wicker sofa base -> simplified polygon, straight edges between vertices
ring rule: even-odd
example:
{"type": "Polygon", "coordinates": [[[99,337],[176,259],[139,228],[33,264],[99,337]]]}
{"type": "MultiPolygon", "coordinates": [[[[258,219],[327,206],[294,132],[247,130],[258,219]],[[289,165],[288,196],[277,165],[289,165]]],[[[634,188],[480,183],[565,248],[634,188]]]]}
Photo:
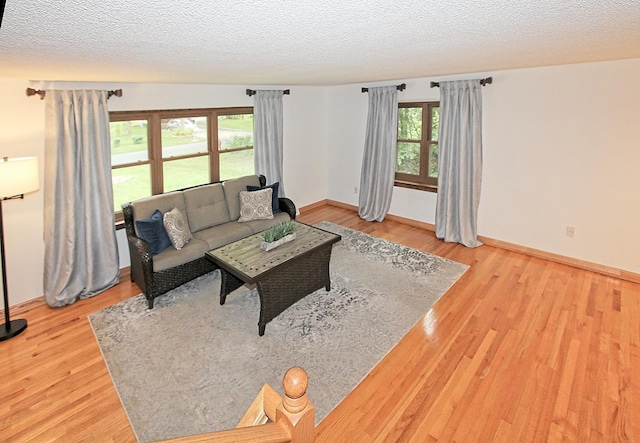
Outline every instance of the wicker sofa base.
{"type": "MultiPolygon", "coordinates": [[[[149,244],[138,236],[135,228],[134,206],[139,201],[122,204],[123,216],[127,235],[131,265],[131,280],[137,284],[146,298],[150,309],[154,306],[154,299],[200,276],[219,268],[215,264],[205,258],[204,251],[202,256],[194,260],[160,271],[154,271],[154,258],[149,244]]],[[[282,197],[278,199],[279,209],[288,215],[290,219],[295,220],[296,212],[295,204],[289,199],[282,197]]],[[[265,186],[266,178],[262,175],[258,175],[257,179],[249,176],[238,178],[247,184],[265,186]]],[[[217,182],[193,187],[167,193],[167,198],[171,199],[175,193],[184,192],[222,182],[217,182]]],[[[193,201],[197,204],[199,201],[197,196],[193,201]]],[[[156,205],[158,196],[150,197],[156,200],[156,205]]],[[[169,205],[163,211],[168,211],[169,205]]],[[[210,214],[214,219],[216,214],[210,214]]],[[[194,206],[197,211],[199,206],[194,206]]],[[[224,212],[229,208],[224,207],[224,212]]]]}
{"type": "Polygon", "coordinates": [[[155,298],[192,280],[200,276],[218,269],[218,267],[209,260],[203,257],[190,262],[162,271],[154,272],[150,279],[152,287],[143,292],[147,299],[149,309],[153,308],[155,298]]]}

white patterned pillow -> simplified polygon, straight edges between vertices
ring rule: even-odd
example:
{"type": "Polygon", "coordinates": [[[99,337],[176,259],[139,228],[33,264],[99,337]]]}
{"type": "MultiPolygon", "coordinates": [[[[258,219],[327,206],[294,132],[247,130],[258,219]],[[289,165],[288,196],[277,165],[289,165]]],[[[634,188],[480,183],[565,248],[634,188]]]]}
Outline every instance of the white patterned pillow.
{"type": "Polygon", "coordinates": [[[240,201],[240,215],[239,222],[245,222],[263,219],[272,219],[274,218],[272,210],[272,188],[267,188],[259,191],[242,191],[239,193],[240,201]]]}
{"type": "Polygon", "coordinates": [[[193,238],[192,234],[186,221],[184,216],[178,208],[174,208],[170,211],[165,213],[163,217],[163,222],[168,235],[175,249],[179,250],[187,244],[189,240],[193,238]]]}

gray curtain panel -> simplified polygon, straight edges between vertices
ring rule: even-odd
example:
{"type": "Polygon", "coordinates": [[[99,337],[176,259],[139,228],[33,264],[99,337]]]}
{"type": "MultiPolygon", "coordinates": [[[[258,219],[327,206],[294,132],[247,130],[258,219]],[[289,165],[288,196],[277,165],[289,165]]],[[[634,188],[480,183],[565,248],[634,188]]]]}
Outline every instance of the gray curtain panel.
{"type": "Polygon", "coordinates": [[[397,143],[397,134],[398,102],[396,85],[382,87],[368,88],[369,102],[367,125],[360,184],[359,205],[359,216],[367,221],[382,221],[390,208],[395,176],[397,143]]]}
{"type": "Polygon", "coordinates": [[[480,197],[482,173],[482,98],[480,80],[463,81],[440,82],[440,120],[438,170],[438,186],[436,210],[436,237],[449,242],[457,242],[469,247],[476,247],[483,244],[477,239],[477,215],[480,197]]]}
{"type": "Polygon", "coordinates": [[[265,175],[268,184],[280,182],[278,196],[285,197],[283,178],[283,90],[257,90],[255,94],[254,111],[254,161],[255,173],[265,175]]]}
{"type": "Polygon", "coordinates": [[[58,307],[73,303],[79,298],[91,297],[116,284],[119,276],[118,254],[114,222],[113,196],[111,174],[109,119],[106,91],[61,91],[51,90],[46,92],[45,105],[45,167],[44,206],[44,235],[45,249],[43,282],[45,299],[50,306],[58,307]]]}

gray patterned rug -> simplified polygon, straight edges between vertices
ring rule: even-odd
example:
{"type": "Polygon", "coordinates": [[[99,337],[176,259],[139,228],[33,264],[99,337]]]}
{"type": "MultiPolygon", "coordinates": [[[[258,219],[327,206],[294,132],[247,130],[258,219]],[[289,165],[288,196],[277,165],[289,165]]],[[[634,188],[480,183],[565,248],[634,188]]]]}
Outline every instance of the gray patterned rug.
{"type": "Polygon", "coordinates": [[[93,314],[89,318],[113,380],[137,438],[144,442],[234,428],[265,382],[282,394],[282,377],[290,366],[302,366],[309,374],[309,396],[316,407],[316,422],[320,421],[344,398],[453,284],[466,271],[467,266],[323,221],[316,226],[341,234],[343,240],[334,246],[331,261],[332,291],[319,290],[301,300],[268,324],[263,338],[258,336],[257,325],[259,306],[257,292],[243,287],[228,296],[224,306],[219,305],[219,271],[203,276],[157,299],[153,310],[148,310],[144,296],[140,295],[93,314]]]}

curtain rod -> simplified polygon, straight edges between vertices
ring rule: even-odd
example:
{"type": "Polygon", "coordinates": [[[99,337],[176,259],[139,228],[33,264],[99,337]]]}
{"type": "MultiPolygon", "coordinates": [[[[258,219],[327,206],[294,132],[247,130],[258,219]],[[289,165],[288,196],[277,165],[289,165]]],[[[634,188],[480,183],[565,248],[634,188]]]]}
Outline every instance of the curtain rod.
{"type": "MultiPolygon", "coordinates": [[[[27,88],[26,91],[26,95],[29,96],[39,95],[41,100],[45,98],[46,92],[45,90],[38,90],[31,88],[27,88]]],[[[117,89],[119,90],[114,90],[108,91],[108,100],[112,96],[122,97],[122,89],[117,89]]]]}
{"type": "MultiPolygon", "coordinates": [[[[406,89],[406,84],[404,83],[401,84],[396,86],[396,87],[398,91],[402,91],[406,89]]],[[[364,87],[362,87],[361,92],[363,93],[368,92],[368,88],[364,87]]]]}
{"type": "MultiPolygon", "coordinates": [[[[256,94],[256,90],[246,89],[246,95],[250,96],[250,97],[256,94]]],[[[290,90],[288,89],[282,91],[283,93],[283,95],[290,95],[290,90]]]]}
{"type": "MultiPolygon", "coordinates": [[[[483,87],[484,86],[488,84],[492,84],[492,77],[488,77],[484,79],[482,79],[481,78],[480,83],[483,87]]],[[[440,83],[438,82],[431,82],[430,85],[431,88],[438,87],[440,86],[440,83]]]]}

